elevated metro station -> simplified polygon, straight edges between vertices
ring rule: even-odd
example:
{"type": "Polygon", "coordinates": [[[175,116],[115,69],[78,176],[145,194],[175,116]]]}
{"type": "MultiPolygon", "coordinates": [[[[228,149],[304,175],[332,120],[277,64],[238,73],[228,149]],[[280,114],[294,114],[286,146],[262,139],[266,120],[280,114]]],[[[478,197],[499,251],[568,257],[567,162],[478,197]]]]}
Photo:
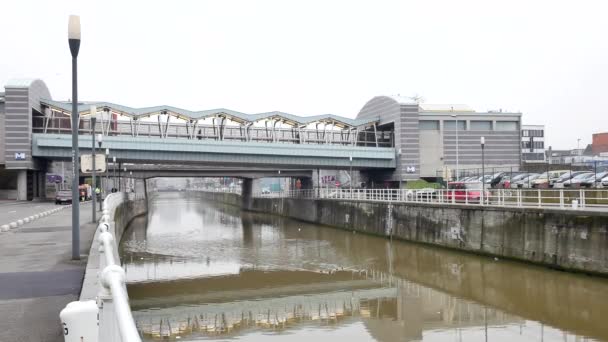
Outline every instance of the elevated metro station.
{"type": "MultiPolygon", "coordinates": [[[[244,113],[224,108],[196,111],[170,106],[135,108],[109,102],[78,102],[79,149],[81,154],[89,154],[92,148],[93,133],[104,136],[100,154],[109,148],[111,160],[116,157],[118,163],[160,165],[158,174],[147,168],[149,178],[171,175],[171,167],[175,166],[175,176],[195,176],[200,168],[205,167],[200,177],[232,169],[225,175],[248,179],[294,170],[309,175],[318,170],[357,170],[365,183],[385,187],[396,187],[405,182],[422,178],[434,180],[442,176],[441,169],[480,167],[481,161],[477,140],[484,135],[487,142],[486,166],[520,166],[520,113],[489,112],[480,114],[463,105],[436,106],[417,103],[408,98],[393,96],[378,96],[367,102],[355,119],[331,114],[301,116],[277,111],[253,114],[244,113]]],[[[53,100],[50,91],[41,79],[9,80],[0,97],[0,198],[27,200],[46,197],[47,174],[61,174],[66,185],[71,171],[71,102],[53,100]]],[[[303,177],[303,185],[314,187],[315,177],[303,177]]]]}

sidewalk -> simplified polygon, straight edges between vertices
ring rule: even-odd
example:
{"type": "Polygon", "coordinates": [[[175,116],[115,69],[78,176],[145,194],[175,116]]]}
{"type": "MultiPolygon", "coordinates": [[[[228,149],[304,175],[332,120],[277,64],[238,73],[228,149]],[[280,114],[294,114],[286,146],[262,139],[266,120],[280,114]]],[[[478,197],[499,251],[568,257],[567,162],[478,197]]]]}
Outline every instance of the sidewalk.
{"type": "MultiPolygon", "coordinates": [[[[87,257],[95,231],[96,225],[91,222],[91,203],[81,204],[80,213],[81,226],[80,241],[81,261],[71,261],[71,209],[62,210],[54,214],[24,225],[16,229],[0,234],[0,308],[0,342],[64,341],[58,314],[69,301],[77,300],[82,284],[87,257]]],[[[37,210],[32,207],[32,214],[37,210]]]]}

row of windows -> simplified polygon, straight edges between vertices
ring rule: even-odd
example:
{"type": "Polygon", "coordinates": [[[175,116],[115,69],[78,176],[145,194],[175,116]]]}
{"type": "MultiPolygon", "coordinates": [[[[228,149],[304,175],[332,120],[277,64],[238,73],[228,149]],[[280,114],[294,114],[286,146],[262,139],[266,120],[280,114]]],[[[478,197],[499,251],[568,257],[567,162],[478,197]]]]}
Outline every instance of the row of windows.
{"type": "Polygon", "coordinates": [[[522,155],[522,159],[526,161],[532,161],[530,160],[539,161],[543,161],[544,159],[544,153],[523,153],[522,155]]]}
{"type": "Polygon", "coordinates": [[[544,130],[523,130],[522,132],[522,136],[527,137],[544,137],[544,130]]]}
{"type": "Polygon", "coordinates": [[[543,149],[544,147],[544,141],[522,141],[522,148],[529,149],[527,148],[538,149],[543,149]]]}
{"type": "MultiPolygon", "coordinates": [[[[496,131],[518,131],[518,122],[514,121],[496,121],[496,131]]],[[[440,130],[440,120],[420,120],[419,123],[419,130],[440,130]]],[[[492,130],[492,121],[475,121],[470,121],[469,130],[483,130],[488,131],[492,130]]],[[[456,120],[444,120],[443,123],[445,131],[456,130],[456,120]]],[[[458,131],[462,131],[466,130],[466,121],[462,120],[458,120],[458,131]]]]}

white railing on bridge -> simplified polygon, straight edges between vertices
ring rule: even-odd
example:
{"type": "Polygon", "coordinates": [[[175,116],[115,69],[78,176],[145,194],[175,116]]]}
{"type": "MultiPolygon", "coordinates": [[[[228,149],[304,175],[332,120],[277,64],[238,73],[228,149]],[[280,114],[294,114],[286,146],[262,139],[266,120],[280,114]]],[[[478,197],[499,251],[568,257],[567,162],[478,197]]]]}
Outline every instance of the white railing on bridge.
{"type": "Polygon", "coordinates": [[[132,315],[127,292],[125,271],[120,265],[115,235],[115,219],[114,215],[117,207],[126,199],[133,200],[145,198],[145,194],[129,193],[112,193],[106,197],[103,203],[103,214],[98,226],[99,256],[99,291],[95,301],[72,302],[61,312],[60,316],[63,324],[65,341],[107,341],[140,342],[141,338],[132,315]],[[96,329],[90,329],[96,325],[96,329]],[[84,334],[89,338],[84,338],[84,334]]]}
{"type": "Polygon", "coordinates": [[[328,199],[362,201],[400,202],[409,203],[425,203],[465,205],[513,207],[531,207],[546,208],[608,210],[608,189],[485,189],[487,191],[463,189],[378,189],[317,188],[304,190],[292,190],[277,192],[260,192],[254,193],[254,197],[296,198],[319,199],[328,199]]]}

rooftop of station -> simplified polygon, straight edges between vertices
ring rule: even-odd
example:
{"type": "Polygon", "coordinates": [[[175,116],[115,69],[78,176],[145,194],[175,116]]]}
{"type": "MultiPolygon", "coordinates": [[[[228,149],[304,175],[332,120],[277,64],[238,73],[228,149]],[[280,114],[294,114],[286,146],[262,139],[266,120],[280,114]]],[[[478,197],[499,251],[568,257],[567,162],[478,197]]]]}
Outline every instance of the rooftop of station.
{"type": "MultiPolygon", "coordinates": [[[[148,107],[136,108],[126,106],[108,102],[79,102],[78,106],[78,110],[81,115],[90,115],[90,108],[94,105],[99,110],[103,110],[138,119],[160,114],[167,114],[187,121],[192,120],[197,120],[221,116],[226,117],[231,120],[238,123],[245,124],[253,123],[264,120],[273,120],[293,126],[305,126],[317,122],[333,124],[337,127],[341,127],[345,128],[366,126],[374,124],[379,119],[354,119],[332,114],[327,114],[311,116],[302,116],[276,111],[252,114],[244,113],[229,109],[223,108],[195,111],[164,105],[148,107]]],[[[72,103],[67,101],[57,101],[46,99],[42,99],[41,104],[53,110],[63,112],[61,113],[70,114],[72,109],[72,103]]]]}

